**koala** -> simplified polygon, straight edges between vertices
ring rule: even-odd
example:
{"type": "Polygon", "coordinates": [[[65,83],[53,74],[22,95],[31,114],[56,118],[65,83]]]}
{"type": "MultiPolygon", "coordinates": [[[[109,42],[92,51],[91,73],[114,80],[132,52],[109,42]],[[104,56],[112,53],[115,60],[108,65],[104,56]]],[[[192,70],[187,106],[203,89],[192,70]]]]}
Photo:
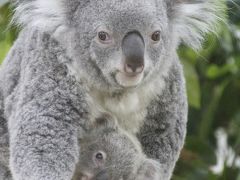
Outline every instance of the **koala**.
{"type": "Polygon", "coordinates": [[[80,154],[80,159],[77,166],[75,175],[73,180],[119,180],[159,180],[159,175],[161,171],[159,162],[146,158],[141,149],[141,146],[135,138],[135,137],[120,128],[116,120],[107,114],[103,114],[100,118],[96,119],[94,126],[90,130],[80,142],[81,149],[80,154]]]}
{"type": "Polygon", "coordinates": [[[182,42],[194,49],[199,49],[206,33],[217,29],[219,22],[224,21],[224,0],[206,0],[107,0],[13,0],[15,8],[15,14],[13,20],[22,29],[17,39],[0,68],[0,111],[1,129],[0,136],[2,149],[9,151],[9,162],[5,167],[9,167],[14,180],[70,180],[73,176],[77,163],[82,160],[80,140],[87,131],[88,124],[102,113],[106,112],[117,118],[119,126],[138,140],[146,157],[159,162],[161,167],[161,173],[159,179],[169,180],[184,143],[186,131],[188,107],[183,70],[177,54],[178,47],[182,42]]]}

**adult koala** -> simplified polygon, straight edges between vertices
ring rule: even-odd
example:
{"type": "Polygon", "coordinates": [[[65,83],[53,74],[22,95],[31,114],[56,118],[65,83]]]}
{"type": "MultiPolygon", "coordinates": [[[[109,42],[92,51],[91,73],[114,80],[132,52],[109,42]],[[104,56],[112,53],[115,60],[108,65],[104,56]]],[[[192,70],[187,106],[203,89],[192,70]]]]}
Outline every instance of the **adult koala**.
{"type": "Polygon", "coordinates": [[[10,167],[14,180],[71,180],[79,157],[79,149],[78,140],[88,127],[89,122],[103,112],[108,112],[117,118],[120,126],[130,133],[138,137],[147,156],[160,162],[164,171],[161,175],[162,180],[169,180],[183,145],[186,132],[187,114],[187,104],[184,79],[182,69],[176,51],[178,45],[182,41],[194,48],[200,47],[203,34],[211,30],[221,17],[223,1],[213,0],[105,0],[16,0],[15,20],[23,27],[22,31],[3,64],[0,72],[1,112],[0,116],[1,122],[1,152],[7,153],[9,134],[10,158],[10,167]]]}

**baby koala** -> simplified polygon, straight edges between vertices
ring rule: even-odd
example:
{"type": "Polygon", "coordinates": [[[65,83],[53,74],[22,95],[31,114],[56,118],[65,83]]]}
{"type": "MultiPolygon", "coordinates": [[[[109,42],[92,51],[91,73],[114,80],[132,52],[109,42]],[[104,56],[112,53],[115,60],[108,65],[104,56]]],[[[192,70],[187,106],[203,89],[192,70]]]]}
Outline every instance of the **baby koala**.
{"type": "Polygon", "coordinates": [[[73,180],[161,180],[160,174],[161,174],[160,164],[154,160],[149,159],[142,153],[141,146],[137,138],[129,134],[119,127],[116,120],[111,115],[105,114],[100,118],[96,119],[96,121],[90,131],[91,132],[86,133],[88,137],[84,137],[82,141],[80,140],[81,153],[80,154],[80,160],[77,166],[75,174],[73,180]]]}

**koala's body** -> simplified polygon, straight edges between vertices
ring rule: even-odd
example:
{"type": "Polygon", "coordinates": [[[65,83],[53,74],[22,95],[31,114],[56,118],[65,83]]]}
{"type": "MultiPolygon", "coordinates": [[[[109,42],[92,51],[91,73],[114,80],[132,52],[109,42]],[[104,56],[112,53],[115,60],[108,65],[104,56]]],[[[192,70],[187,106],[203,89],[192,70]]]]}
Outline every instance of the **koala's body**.
{"type": "Polygon", "coordinates": [[[124,130],[119,127],[117,121],[110,116],[105,114],[100,118],[96,119],[96,121],[93,126],[83,139],[80,140],[81,151],[80,152],[80,157],[73,180],[159,180],[161,172],[160,164],[156,161],[147,158],[144,154],[141,149],[141,145],[136,138],[124,130]]]}
{"type": "Polygon", "coordinates": [[[0,90],[1,152],[5,152],[10,148],[10,170],[15,180],[71,180],[78,161],[81,148],[78,139],[82,137],[89,123],[103,112],[108,112],[117,118],[119,126],[129,133],[138,138],[147,157],[158,161],[161,165],[162,172],[159,179],[169,180],[184,143],[186,133],[187,113],[187,101],[182,67],[178,59],[176,49],[181,41],[195,48],[199,48],[204,33],[210,31],[221,17],[223,1],[207,0],[196,1],[192,0],[141,0],[137,1],[129,0],[20,0],[16,2],[15,22],[19,23],[23,28],[18,38],[2,65],[0,72],[0,90]]]}

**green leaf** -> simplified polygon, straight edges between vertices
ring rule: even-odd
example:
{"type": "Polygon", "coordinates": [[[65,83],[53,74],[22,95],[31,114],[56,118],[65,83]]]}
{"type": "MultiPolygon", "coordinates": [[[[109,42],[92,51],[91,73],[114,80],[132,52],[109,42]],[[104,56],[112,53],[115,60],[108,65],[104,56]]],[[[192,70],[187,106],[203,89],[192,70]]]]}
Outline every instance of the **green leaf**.
{"type": "Polygon", "coordinates": [[[229,58],[227,63],[222,66],[218,66],[214,64],[209,66],[207,69],[206,74],[207,77],[211,79],[215,79],[225,75],[229,73],[233,73],[233,74],[238,72],[238,67],[234,58],[229,58]]]}
{"type": "Polygon", "coordinates": [[[0,62],[1,64],[3,60],[11,47],[11,44],[5,41],[1,41],[0,44],[0,50],[1,48],[0,53],[0,62]]]}
{"type": "Polygon", "coordinates": [[[202,161],[204,161],[204,164],[211,165],[215,163],[216,162],[215,151],[214,146],[207,142],[200,139],[196,136],[188,136],[186,140],[186,144],[185,147],[189,150],[195,153],[196,153],[196,158],[197,158],[202,161]]]}
{"type": "Polygon", "coordinates": [[[200,91],[200,87],[199,83],[198,76],[195,69],[193,65],[188,62],[187,60],[183,60],[182,63],[184,67],[184,74],[185,74],[187,90],[188,98],[189,105],[195,108],[200,108],[200,100],[201,96],[200,91]]]}
{"type": "Polygon", "coordinates": [[[10,27],[10,29],[8,26],[11,18],[12,12],[11,7],[10,9],[9,3],[8,3],[1,7],[0,8],[0,63],[2,62],[12,45],[16,37],[17,31],[18,30],[14,27],[10,27]]]}

